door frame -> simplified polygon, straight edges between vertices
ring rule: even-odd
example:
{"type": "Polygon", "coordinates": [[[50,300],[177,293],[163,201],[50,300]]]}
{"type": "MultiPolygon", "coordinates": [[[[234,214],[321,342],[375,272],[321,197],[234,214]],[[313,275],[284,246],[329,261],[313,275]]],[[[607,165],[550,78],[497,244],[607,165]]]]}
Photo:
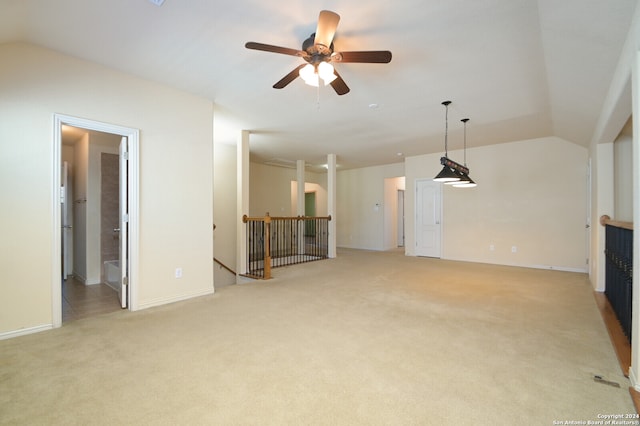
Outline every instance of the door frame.
{"type": "Polygon", "coordinates": [[[139,219],[139,130],[135,129],[61,114],[54,113],[53,120],[52,197],[52,262],[51,280],[52,296],[52,326],[56,328],[62,326],[61,249],[61,214],[60,210],[61,194],[60,186],[61,182],[60,166],[62,159],[62,125],[67,125],[84,129],[114,134],[127,137],[129,141],[128,180],[129,216],[129,310],[137,310],[138,304],[138,287],[139,219]]]}

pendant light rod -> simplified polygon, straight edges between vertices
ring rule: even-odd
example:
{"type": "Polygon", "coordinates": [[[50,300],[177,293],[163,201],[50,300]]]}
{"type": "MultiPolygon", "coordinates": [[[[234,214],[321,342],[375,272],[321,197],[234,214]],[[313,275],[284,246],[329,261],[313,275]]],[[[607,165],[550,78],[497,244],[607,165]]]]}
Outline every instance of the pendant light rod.
{"type": "Polygon", "coordinates": [[[467,166],[466,157],[466,125],[469,120],[469,118],[464,118],[460,121],[463,122],[464,130],[464,151],[463,153],[464,165],[467,166]]]}
{"type": "Polygon", "coordinates": [[[456,182],[453,182],[453,187],[458,188],[472,188],[478,185],[470,178],[468,170],[466,160],[466,125],[469,120],[468,118],[465,118],[460,120],[464,123],[464,167],[467,168],[467,172],[461,177],[460,181],[456,182]]]}
{"type": "Polygon", "coordinates": [[[445,157],[448,157],[448,107],[451,103],[451,101],[443,101],[442,103],[445,107],[445,157]]]}
{"type": "Polygon", "coordinates": [[[445,152],[445,156],[441,158],[441,163],[443,166],[442,170],[433,180],[437,182],[441,182],[445,183],[454,182],[460,181],[460,173],[456,172],[457,166],[462,167],[462,166],[448,159],[448,107],[451,103],[451,101],[445,101],[441,104],[445,106],[445,152]]]}

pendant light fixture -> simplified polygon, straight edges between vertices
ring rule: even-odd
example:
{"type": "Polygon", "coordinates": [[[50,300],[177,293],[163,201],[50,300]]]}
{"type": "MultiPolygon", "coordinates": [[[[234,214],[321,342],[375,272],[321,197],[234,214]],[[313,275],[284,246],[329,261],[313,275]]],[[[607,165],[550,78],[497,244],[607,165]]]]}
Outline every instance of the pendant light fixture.
{"type": "Polygon", "coordinates": [[[451,167],[450,162],[451,162],[448,158],[448,107],[451,103],[451,101],[445,101],[441,104],[445,106],[445,156],[441,158],[441,163],[443,166],[443,168],[437,176],[433,180],[437,182],[456,182],[460,180],[460,176],[456,173],[455,169],[451,167]]]}
{"type": "MultiPolygon", "coordinates": [[[[469,169],[467,168],[467,173],[462,175],[460,181],[454,182],[453,186],[457,188],[469,188],[478,186],[469,176],[469,169]]],[[[466,159],[466,125],[470,118],[465,118],[460,120],[463,122],[464,130],[464,167],[467,167],[466,159]]]]}

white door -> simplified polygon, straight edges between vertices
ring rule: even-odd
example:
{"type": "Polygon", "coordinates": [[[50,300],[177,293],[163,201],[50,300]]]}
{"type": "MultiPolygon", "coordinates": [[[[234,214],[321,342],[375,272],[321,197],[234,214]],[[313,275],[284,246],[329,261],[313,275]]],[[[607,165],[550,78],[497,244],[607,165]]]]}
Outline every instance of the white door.
{"type": "Polygon", "coordinates": [[[121,307],[125,309],[128,305],[128,281],[129,277],[128,270],[129,251],[128,224],[129,223],[128,210],[128,141],[126,137],[122,137],[119,150],[120,157],[119,165],[120,169],[119,178],[119,195],[120,193],[119,208],[120,225],[119,232],[119,243],[120,285],[118,289],[121,307]]]}
{"type": "Polygon", "coordinates": [[[441,204],[442,184],[431,180],[418,180],[416,183],[416,244],[415,253],[418,256],[435,257],[441,257],[441,204]]]}

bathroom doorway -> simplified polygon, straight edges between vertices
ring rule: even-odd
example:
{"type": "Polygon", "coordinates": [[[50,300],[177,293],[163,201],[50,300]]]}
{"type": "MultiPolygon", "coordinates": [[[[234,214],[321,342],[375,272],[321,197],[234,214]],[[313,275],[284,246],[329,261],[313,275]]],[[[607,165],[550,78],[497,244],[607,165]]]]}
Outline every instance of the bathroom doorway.
{"type": "Polygon", "coordinates": [[[118,149],[121,137],[117,135],[62,125],[62,176],[61,187],[63,194],[61,202],[62,210],[62,321],[65,322],[117,310],[121,307],[118,299],[119,267],[119,154],[118,149]]]}
{"type": "Polygon", "coordinates": [[[138,178],[137,156],[138,130],[70,117],[56,115],[55,150],[60,161],[59,170],[60,216],[59,226],[55,235],[60,238],[59,275],[52,285],[54,290],[53,313],[54,326],[60,326],[63,320],[70,320],[126,308],[135,309],[134,281],[131,276],[137,269],[137,210],[138,178]]]}

